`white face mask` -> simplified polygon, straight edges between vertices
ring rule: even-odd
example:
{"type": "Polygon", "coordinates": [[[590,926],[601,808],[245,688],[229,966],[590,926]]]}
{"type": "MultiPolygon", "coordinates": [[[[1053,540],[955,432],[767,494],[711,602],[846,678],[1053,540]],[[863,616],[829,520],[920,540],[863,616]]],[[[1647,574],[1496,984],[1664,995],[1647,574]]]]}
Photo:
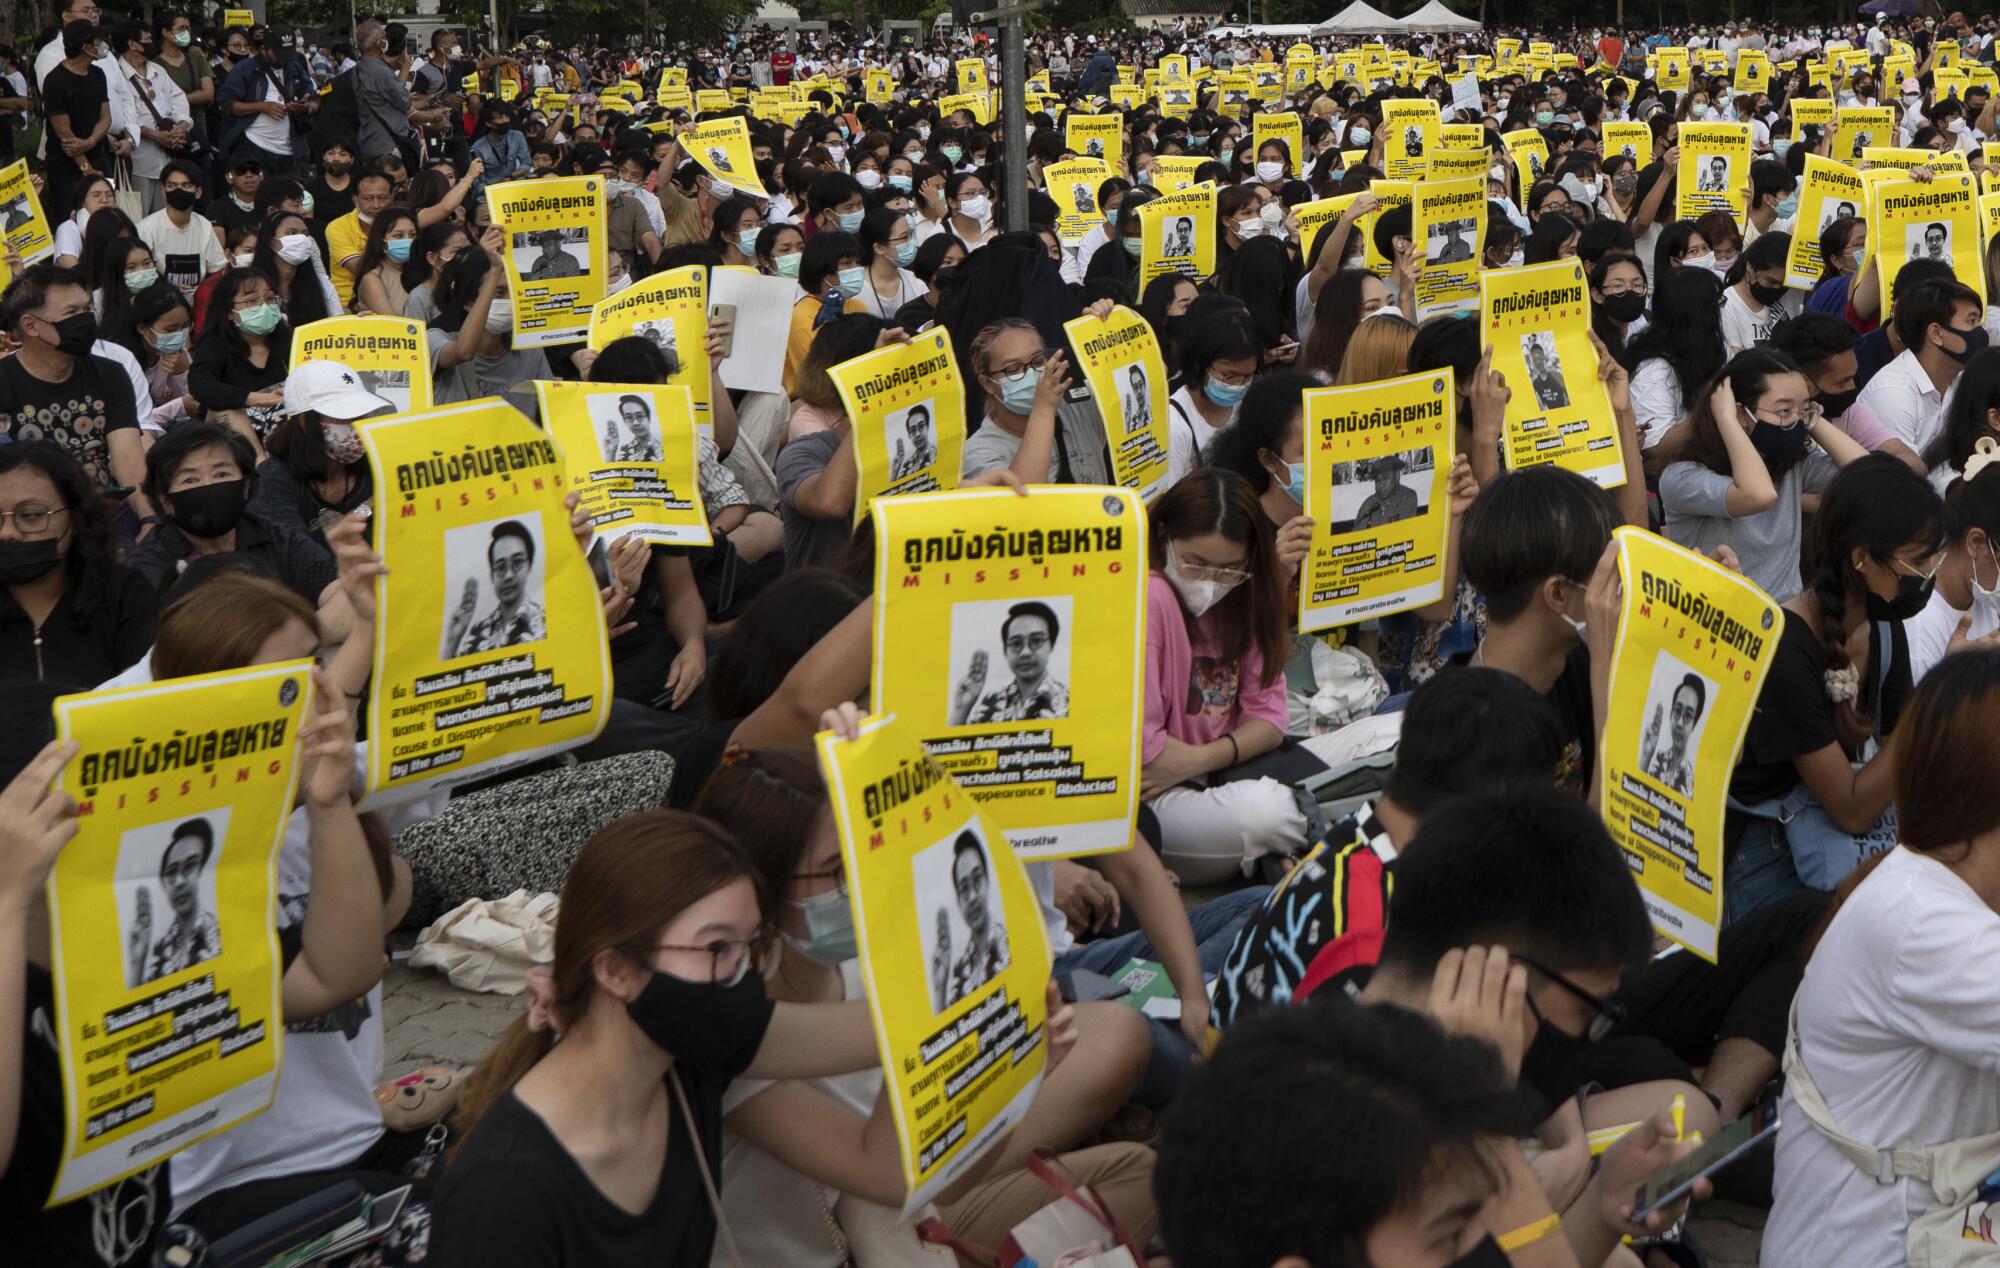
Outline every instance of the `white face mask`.
{"type": "Polygon", "coordinates": [[[236,267],[243,268],[250,267],[254,261],[254,253],[240,253],[233,256],[233,262],[236,267]]]}
{"type": "Polygon", "coordinates": [[[873,169],[863,169],[855,174],[857,182],[866,190],[873,190],[879,188],[883,182],[882,173],[873,169]]]}
{"type": "Polygon", "coordinates": [[[1261,235],[1264,229],[1263,221],[1259,218],[1253,218],[1235,222],[1235,229],[1240,239],[1248,239],[1261,235]]]}
{"type": "Polygon", "coordinates": [[[960,213],[980,224],[986,223],[991,217],[991,203],[989,198],[983,194],[962,197],[959,207],[960,213]]]}
{"type": "Polygon", "coordinates": [[[1524,249],[1518,246],[1510,256],[1508,260],[1508,267],[1519,267],[1525,263],[1524,249]]]}
{"type": "Polygon", "coordinates": [[[304,264],[310,257],[314,249],[314,241],[306,234],[286,234],[279,238],[276,248],[276,252],[279,258],[294,265],[304,264]]]}
{"type": "Polygon", "coordinates": [[[1219,581],[1185,577],[1170,541],[1167,551],[1167,561],[1164,574],[1192,615],[1198,618],[1202,616],[1242,583],[1241,581],[1219,581]]]}
{"type": "Polygon", "coordinates": [[[486,322],[487,331],[494,333],[506,333],[511,330],[513,313],[511,298],[496,298],[490,301],[486,322]]]}
{"type": "Polygon", "coordinates": [[[1285,217],[1285,207],[1279,202],[1274,200],[1265,204],[1260,208],[1259,216],[1263,224],[1269,228],[1275,229],[1283,224],[1285,217]]]}
{"type": "Polygon", "coordinates": [[[1284,166],[1281,162],[1271,161],[1260,161],[1255,166],[1255,172],[1258,180],[1265,183],[1275,182],[1283,178],[1284,166]]]}

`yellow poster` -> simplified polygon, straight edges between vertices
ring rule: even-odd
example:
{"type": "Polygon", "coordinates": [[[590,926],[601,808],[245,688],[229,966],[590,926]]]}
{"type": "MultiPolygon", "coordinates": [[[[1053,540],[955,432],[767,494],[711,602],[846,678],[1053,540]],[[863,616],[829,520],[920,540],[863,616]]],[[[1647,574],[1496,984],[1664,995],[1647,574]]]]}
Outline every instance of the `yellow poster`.
{"type": "Polygon", "coordinates": [[[1550,462],[1588,477],[1605,489],[1624,485],[1627,471],[1608,392],[1599,377],[1597,359],[1590,341],[1590,305],[1582,262],[1573,258],[1484,273],[1480,280],[1481,345],[1492,351],[1492,366],[1512,388],[1504,422],[1503,457],[1509,470],[1550,462]]]}
{"type": "Polygon", "coordinates": [[[1285,145],[1289,171],[1296,179],[1303,170],[1304,133],[1300,115],[1292,112],[1261,112],[1251,116],[1253,153],[1260,161],[1264,145],[1271,140],[1285,145]]]}
{"type": "Polygon", "coordinates": [[[1086,315],[1065,323],[1064,329],[1079,358],[1078,367],[1091,392],[1105,428],[1117,485],[1135,490],[1142,501],[1148,501],[1163,488],[1168,462],[1169,380],[1157,338],[1146,318],[1130,307],[1117,306],[1105,321],[1086,315]]]}
{"type": "Polygon", "coordinates": [[[368,699],[367,810],[583,744],[598,735],[608,715],[612,679],[597,582],[570,529],[564,457],[555,443],[516,409],[495,397],[367,422],[360,427],[376,490],[376,546],[389,572],[377,581],[373,689],[368,699]]]}
{"type": "Polygon", "coordinates": [[[1602,153],[1606,158],[1619,153],[1632,161],[1641,170],[1653,160],[1654,144],[1651,127],[1643,123],[1608,122],[1603,125],[1602,153]]]}
{"type": "Polygon", "coordinates": [[[1970,171],[1970,165],[1965,155],[1955,151],[1941,152],[1919,147],[1869,146],[1864,148],[1861,158],[1863,171],[1886,169],[1906,172],[1918,166],[1926,166],[1936,171],[1970,171]]]}
{"type": "Polygon", "coordinates": [[[1744,49],[1738,51],[1733,80],[1733,90],[1738,93],[1752,94],[1767,92],[1771,73],[1771,65],[1766,53],[1761,50],[1744,49]]]}
{"type": "Polygon", "coordinates": [[[1801,141],[1804,128],[1809,126],[1821,128],[1822,132],[1832,125],[1835,109],[1834,101],[1828,99],[1798,98],[1788,103],[1792,121],[1790,140],[1795,143],[1801,141]]]}
{"type": "Polygon", "coordinates": [[[1048,194],[1057,206],[1056,231],[1064,246],[1075,247],[1092,229],[1104,224],[1104,215],[1098,205],[1098,191],[1112,173],[1111,166],[1100,159],[1074,159],[1046,166],[1042,172],[1048,194]]]}
{"type": "MultiPolygon", "coordinates": [[[[1136,85],[1126,84],[1115,84],[1108,89],[1108,101],[1115,109],[1123,111],[1137,109],[1148,99],[1145,90],[1136,85]]],[[[1119,144],[1122,151],[1122,137],[1119,144]]]]}
{"type": "Polygon", "coordinates": [[[1439,128],[1439,144],[1441,148],[1456,150],[1485,150],[1486,129],[1481,124],[1442,123],[1439,128]]]}
{"type": "Polygon", "coordinates": [[[1608,708],[1599,755],[1601,813],[1611,835],[1627,855],[1657,931],[1712,962],[1716,960],[1723,902],[1724,820],[1730,782],[1766,671],[1777,650],[1783,617],[1776,603],[1740,574],[1642,529],[1622,526],[1614,532],[1620,547],[1622,611],[1610,675],[1608,708]]]}
{"type": "Polygon", "coordinates": [[[851,420],[858,474],[852,522],[861,524],[873,499],[956,488],[959,480],[966,429],[964,391],[950,336],[943,328],[932,328],[903,343],[891,344],[834,366],[829,372],[851,420]]]}
{"type": "Polygon", "coordinates": [[[641,336],[658,346],[675,369],[665,382],[689,388],[694,405],[694,416],[701,435],[713,438],[711,365],[707,352],[707,267],[698,264],[653,275],[599,302],[591,314],[587,346],[598,351],[620,337],[641,336]]]}
{"type": "Polygon", "coordinates": [[[1664,91],[1686,92],[1691,84],[1691,69],[1688,52],[1685,48],[1663,48],[1657,49],[1656,78],[1657,86],[1664,91]]]}
{"type": "MultiPolygon", "coordinates": [[[[1299,226],[1301,260],[1311,262],[1315,241],[1325,229],[1336,223],[1360,195],[1356,193],[1315,200],[1295,206],[1292,213],[1299,226]]],[[[1359,232],[1361,227],[1357,224],[1352,231],[1359,232]]]]}
{"type": "Polygon", "coordinates": [[[1542,177],[1549,157],[1546,143],[1539,131],[1529,128],[1502,134],[1501,140],[1515,167],[1521,198],[1524,202],[1531,186],[1542,177]]]}
{"type": "MultiPolygon", "coordinates": [[[[29,178],[27,159],[21,159],[0,169],[0,230],[6,245],[17,251],[24,265],[31,265],[53,257],[55,250],[52,229],[44,213],[39,196],[29,178]]],[[[0,287],[10,280],[4,259],[0,259],[0,287]]]]}
{"type": "Polygon", "coordinates": [[[1483,192],[1488,173],[1491,169],[1492,156],[1483,149],[1461,149],[1438,148],[1430,153],[1428,161],[1428,180],[1446,182],[1477,178],[1483,192]]]}
{"type": "Polygon", "coordinates": [[[1416,314],[1413,319],[1419,321],[1447,313],[1470,312],[1479,305],[1480,271],[1487,219],[1486,182],[1483,176],[1452,181],[1428,180],[1415,185],[1411,201],[1413,242],[1422,243],[1424,264],[1415,281],[1416,314]]]}
{"type": "Polygon", "coordinates": [[[1195,183],[1195,173],[1202,166],[1215,160],[1198,154],[1155,156],[1153,170],[1153,187],[1162,194],[1171,194],[1187,188],[1195,183]]]}
{"type": "Polygon", "coordinates": [[[629,535],[663,545],[711,545],[712,538],[698,480],[699,440],[691,394],[685,386],[536,380],[542,424],[563,452],[566,482],[576,491],[596,538],[609,544],[629,535]]]}
{"type": "Polygon", "coordinates": [[[715,114],[732,109],[735,103],[729,92],[723,90],[699,89],[694,94],[698,112],[704,115],[715,114]]]}
{"type": "Polygon", "coordinates": [[[1906,262],[1924,259],[1950,264],[1959,281],[1980,293],[1982,306],[1986,301],[1984,247],[1973,179],[1969,173],[1944,173],[1927,183],[1893,178],[1874,186],[1869,213],[1869,253],[1877,264],[1883,311],[1893,311],[1894,276],[1906,262]]]}
{"type": "Polygon", "coordinates": [[[2000,234],[2000,192],[1989,192],[1980,194],[1978,201],[1982,239],[1990,243],[1995,234],[2000,234]]]}
{"type": "Polygon", "coordinates": [[[1222,109],[1231,113],[1238,113],[1248,104],[1253,88],[1252,78],[1246,73],[1232,73],[1219,76],[1216,82],[1216,88],[1222,109]]]}
{"type": "MultiPolygon", "coordinates": [[[[501,100],[511,102],[519,96],[521,85],[518,79],[503,77],[499,82],[499,95],[501,100]]],[[[669,98],[664,88],[661,97],[661,104],[670,107],[681,106],[685,108],[682,103],[669,98]]],[[[686,89],[679,90],[684,94],[686,89]]]]}
{"type": "Polygon", "coordinates": [[[583,341],[594,307],[604,296],[607,275],[604,182],[595,176],[512,181],[485,187],[493,221],[508,237],[505,261],[513,312],[512,342],[515,348],[542,347],[583,341]]]}
{"type": "Polygon", "coordinates": [[[1428,604],[1441,596],[1450,525],[1448,483],[1454,448],[1455,391],[1450,368],[1365,384],[1304,392],[1306,495],[1304,513],[1315,522],[1299,582],[1298,629],[1308,633],[1428,604]]]}
{"type": "Polygon", "coordinates": [[[1821,235],[1836,218],[1865,216],[1868,204],[1861,174],[1846,163],[1810,154],[1806,155],[1804,176],[1799,186],[1799,203],[1786,266],[1786,286],[1809,291],[1820,283],[1825,271],[1819,241],[1821,235]]]}
{"type": "Polygon", "coordinates": [[[989,90],[987,66],[983,58],[975,57],[959,59],[955,63],[957,89],[959,93],[985,92],[989,90]]]}
{"type": "Polygon", "coordinates": [[[294,367],[309,361],[335,361],[356,373],[360,386],[394,407],[394,412],[429,409],[432,403],[431,362],[423,323],[399,317],[330,317],[294,329],[289,364],[294,367]]]}
{"type": "Polygon", "coordinates": [[[1879,144],[1893,144],[1898,135],[1896,124],[1896,111],[1894,106],[1840,106],[1833,111],[1833,135],[1830,157],[1859,164],[1864,149],[1879,144]]]}
{"type": "Polygon", "coordinates": [[[223,24],[224,28],[243,27],[247,28],[256,24],[256,18],[254,12],[248,9],[225,9],[223,16],[223,24]]]}
{"type": "Polygon", "coordinates": [[[1214,182],[1204,182],[1148,202],[1139,211],[1142,233],[1140,275],[1137,288],[1141,294],[1154,278],[1176,272],[1199,281],[1205,279],[1214,271],[1216,242],[1215,211],[1217,192],[1214,182]]]}
{"type": "Polygon", "coordinates": [[[1164,117],[1174,119],[1185,119],[1194,111],[1197,88],[1191,79],[1163,82],[1158,91],[1157,98],[1160,111],[1164,117]]]}
{"type": "Polygon", "coordinates": [[[940,113],[947,118],[961,110],[967,113],[982,127],[991,123],[991,97],[989,92],[978,92],[951,94],[940,98],[938,104],[940,113]]]}
{"type": "Polygon", "coordinates": [[[1168,54],[1158,60],[1158,68],[1164,81],[1186,80],[1190,78],[1187,56],[1182,54],[1168,54]]]}
{"type": "Polygon", "coordinates": [[[1066,118],[1066,147],[1080,157],[1101,159],[1109,164],[1115,173],[1121,170],[1124,160],[1124,146],[1123,117],[1117,114],[1086,115],[1072,114],[1066,118]]]}
{"type": "Polygon", "coordinates": [[[1254,99],[1267,104],[1274,104],[1281,98],[1283,90],[1282,69],[1274,63],[1261,62],[1251,66],[1254,99]]]}
{"type": "Polygon", "coordinates": [[[311,662],[302,660],[62,697],[54,703],[58,735],[81,746],[55,784],[77,802],[77,835],[65,845],[46,884],[64,1110],[63,1154],[48,1204],[70,1200],[151,1166],[189,1144],[221,1132],[268,1107],[275,1090],[284,1031],[278,1007],[281,965],[274,922],[276,864],[297,783],[298,732],[312,701],[311,662]]]}
{"type": "Polygon", "coordinates": [[[934,757],[968,790],[1023,859],[1034,860],[1128,849],[1138,804],[1147,569],[1145,516],[1136,492],[1099,486],[1035,486],[1026,498],[1003,488],[880,500],[875,504],[876,572],[873,678],[876,708],[898,715],[934,757]]]}
{"type": "Polygon", "coordinates": [[[691,158],[714,180],[756,197],[764,197],[768,193],[757,175],[748,121],[738,114],[726,117],[707,119],[684,128],[679,137],[682,151],[691,158]]]}
{"type": "Polygon", "coordinates": [[[1438,147],[1440,121],[1437,103],[1429,98],[1393,98],[1382,102],[1384,137],[1384,175],[1391,179],[1420,181],[1428,174],[1428,155],[1438,147]]]}
{"type": "Polygon", "coordinates": [[[1685,123],[1680,129],[1676,192],[1678,216],[1689,221],[1709,212],[1719,210],[1728,211],[1740,225],[1745,214],[1751,155],[1750,125],[1743,123],[1685,123]]]}
{"type": "Polygon", "coordinates": [[[908,1215],[933,1200],[1026,1115],[1046,1067],[1047,982],[1052,958],[1038,900],[1020,860],[966,792],[925,752],[908,724],[890,714],[867,718],[852,742],[825,731],[816,740],[841,841],[848,896],[888,1094],[898,1134],[908,1215]]]}
{"type": "Polygon", "coordinates": [[[1376,219],[1394,208],[1410,204],[1416,187],[1413,182],[1376,179],[1370,183],[1370,191],[1377,199],[1376,209],[1360,220],[1353,228],[1363,236],[1364,247],[1363,266],[1386,278],[1391,273],[1393,261],[1378,250],[1373,231],[1376,219]]]}

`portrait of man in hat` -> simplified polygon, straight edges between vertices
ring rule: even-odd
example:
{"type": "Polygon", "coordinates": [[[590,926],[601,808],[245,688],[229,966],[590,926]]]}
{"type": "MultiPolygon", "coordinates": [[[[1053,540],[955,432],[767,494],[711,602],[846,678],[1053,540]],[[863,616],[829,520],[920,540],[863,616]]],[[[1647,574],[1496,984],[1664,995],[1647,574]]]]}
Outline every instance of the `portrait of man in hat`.
{"type": "Polygon", "coordinates": [[[1368,465],[1368,477],[1374,482],[1374,492],[1366,497],[1356,515],[1355,525],[1357,529],[1373,529],[1418,516],[1423,512],[1417,492],[1402,484],[1402,476],[1409,466],[1402,454],[1391,454],[1372,460],[1368,465]]]}

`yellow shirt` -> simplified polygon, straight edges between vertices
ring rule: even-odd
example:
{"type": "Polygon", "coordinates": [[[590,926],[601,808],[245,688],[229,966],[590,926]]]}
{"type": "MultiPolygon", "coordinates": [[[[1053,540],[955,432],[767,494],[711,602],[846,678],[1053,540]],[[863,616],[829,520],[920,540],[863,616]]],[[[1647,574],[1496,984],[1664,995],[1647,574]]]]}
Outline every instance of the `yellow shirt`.
{"type": "Polygon", "coordinates": [[[357,280],[355,275],[343,262],[352,256],[357,262],[366,245],[368,228],[360,223],[357,212],[351,211],[329,223],[326,229],[326,238],[330,267],[330,276],[343,309],[351,309],[357,280]]]}
{"type": "MultiPolygon", "coordinates": [[[[793,395],[796,375],[808,352],[815,332],[814,323],[821,308],[821,302],[817,296],[806,295],[797,301],[792,312],[782,373],[782,383],[788,396],[793,395]]],[[[867,311],[858,298],[849,298],[843,306],[842,313],[854,313],[867,311]]]]}

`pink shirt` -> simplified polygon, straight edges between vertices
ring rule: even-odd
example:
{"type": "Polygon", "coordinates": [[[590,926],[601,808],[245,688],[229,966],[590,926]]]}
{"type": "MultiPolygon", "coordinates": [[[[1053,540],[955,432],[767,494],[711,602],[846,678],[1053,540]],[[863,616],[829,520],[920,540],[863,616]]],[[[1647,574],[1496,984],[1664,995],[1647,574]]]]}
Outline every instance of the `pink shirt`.
{"type": "Polygon", "coordinates": [[[1283,732],[1287,724],[1286,682],[1281,672],[1269,686],[1261,686],[1262,659],[1253,648],[1236,662],[1221,661],[1190,641],[1186,621],[1175,590],[1161,574],[1149,576],[1148,593],[1145,706],[1142,760],[1151,761],[1163,751],[1168,736],[1193,745],[1208,744],[1260,717],[1283,732]]]}
{"type": "Polygon", "coordinates": [[[1831,420],[1838,429],[1871,453],[1879,450],[1889,440],[1897,439],[1896,433],[1881,421],[1874,411],[1856,402],[1841,416],[1831,420]]]}

